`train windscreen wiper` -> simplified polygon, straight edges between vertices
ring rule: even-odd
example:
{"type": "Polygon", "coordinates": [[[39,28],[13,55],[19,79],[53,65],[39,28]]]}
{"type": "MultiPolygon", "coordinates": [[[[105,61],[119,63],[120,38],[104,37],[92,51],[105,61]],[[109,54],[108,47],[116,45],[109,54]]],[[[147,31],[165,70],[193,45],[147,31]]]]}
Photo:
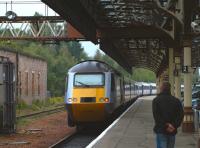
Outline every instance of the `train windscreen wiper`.
{"type": "Polygon", "coordinates": [[[77,83],[81,84],[81,85],[86,87],[90,87],[90,86],[84,83],[79,81],[74,81],[77,83]]]}

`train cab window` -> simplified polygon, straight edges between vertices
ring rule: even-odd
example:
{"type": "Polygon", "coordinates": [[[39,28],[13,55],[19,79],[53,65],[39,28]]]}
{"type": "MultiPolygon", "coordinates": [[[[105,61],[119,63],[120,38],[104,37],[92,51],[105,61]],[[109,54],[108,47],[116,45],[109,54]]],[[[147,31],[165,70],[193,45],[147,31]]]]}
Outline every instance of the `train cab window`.
{"type": "Polygon", "coordinates": [[[96,73],[94,74],[75,74],[74,82],[74,86],[81,87],[89,87],[100,86],[104,86],[105,82],[105,77],[103,73],[96,73]]]}

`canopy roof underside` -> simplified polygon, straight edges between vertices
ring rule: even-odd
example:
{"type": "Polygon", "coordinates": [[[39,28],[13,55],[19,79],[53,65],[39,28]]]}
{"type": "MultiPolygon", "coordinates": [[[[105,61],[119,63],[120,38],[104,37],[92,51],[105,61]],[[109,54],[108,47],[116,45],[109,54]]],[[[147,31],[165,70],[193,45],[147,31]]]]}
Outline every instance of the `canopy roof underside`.
{"type": "Polygon", "coordinates": [[[100,48],[130,72],[133,67],[142,67],[147,68],[155,72],[156,74],[163,70],[168,64],[167,49],[170,47],[178,44],[180,40],[180,34],[182,27],[181,21],[174,16],[170,9],[175,5],[175,1],[170,2],[167,8],[161,6],[164,4],[156,0],[41,0],[48,5],[74,26],[79,31],[88,39],[96,43],[100,42],[100,48]]]}

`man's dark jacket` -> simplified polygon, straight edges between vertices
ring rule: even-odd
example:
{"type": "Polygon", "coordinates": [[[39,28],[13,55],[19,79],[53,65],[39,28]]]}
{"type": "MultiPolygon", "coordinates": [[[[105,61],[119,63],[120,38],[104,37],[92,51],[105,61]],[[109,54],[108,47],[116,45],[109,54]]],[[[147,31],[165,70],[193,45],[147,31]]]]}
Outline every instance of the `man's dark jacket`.
{"type": "Polygon", "coordinates": [[[164,92],[160,94],[154,99],[152,104],[153,114],[155,122],[154,132],[157,133],[167,134],[171,135],[175,135],[177,132],[177,128],[180,126],[183,119],[183,108],[181,102],[176,98],[169,93],[165,92],[164,92]],[[167,133],[166,130],[166,125],[167,123],[171,123],[176,129],[175,131],[171,133],[167,133]]]}

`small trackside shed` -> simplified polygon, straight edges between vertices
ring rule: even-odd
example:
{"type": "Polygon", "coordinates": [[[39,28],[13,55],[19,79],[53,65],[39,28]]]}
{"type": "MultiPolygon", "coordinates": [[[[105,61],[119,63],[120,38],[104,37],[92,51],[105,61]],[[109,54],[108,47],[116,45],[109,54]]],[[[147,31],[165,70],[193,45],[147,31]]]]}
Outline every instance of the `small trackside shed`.
{"type": "Polygon", "coordinates": [[[0,48],[0,56],[7,57],[10,61],[14,63],[15,69],[16,90],[16,96],[17,100],[24,100],[27,104],[31,104],[33,100],[37,99],[41,100],[46,98],[47,96],[47,62],[43,59],[39,57],[30,55],[28,54],[16,52],[15,50],[6,48],[0,48]]]}

